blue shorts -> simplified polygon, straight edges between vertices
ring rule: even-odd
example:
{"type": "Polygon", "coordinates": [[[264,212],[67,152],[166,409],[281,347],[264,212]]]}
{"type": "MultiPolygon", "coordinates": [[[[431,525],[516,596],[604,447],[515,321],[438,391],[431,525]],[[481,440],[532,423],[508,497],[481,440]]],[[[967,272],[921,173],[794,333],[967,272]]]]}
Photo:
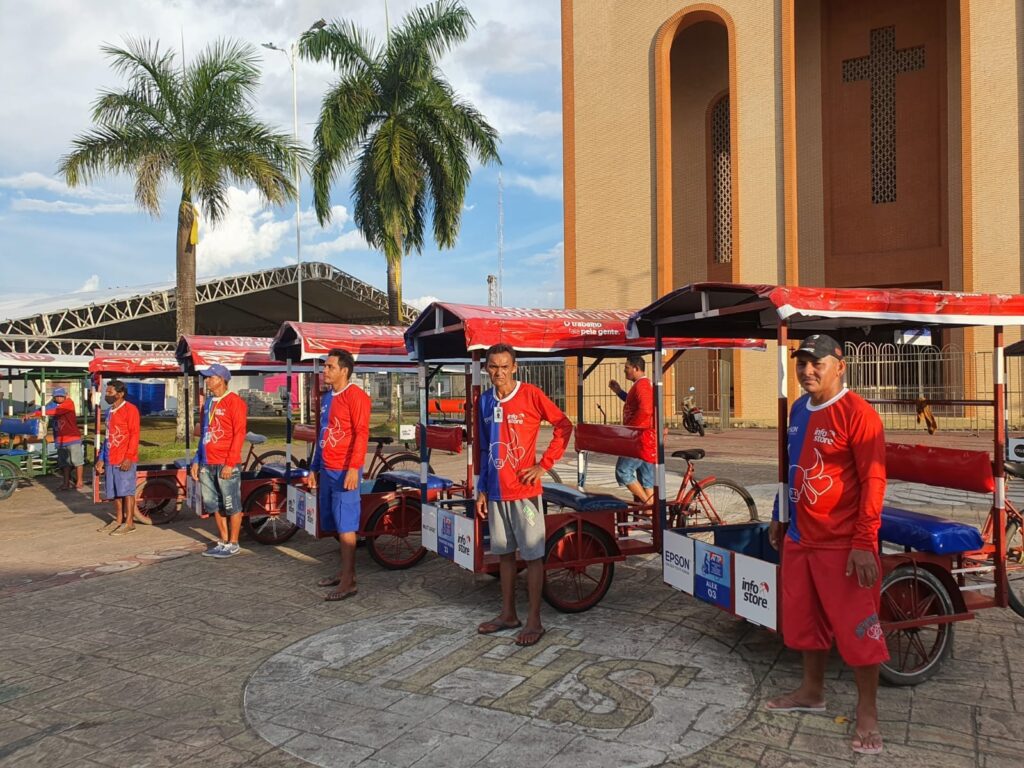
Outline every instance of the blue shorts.
{"type": "Polygon", "coordinates": [[[204,511],[208,514],[220,514],[224,516],[230,516],[242,512],[241,495],[241,473],[238,467],[232,467],[231,478],[225,479],[220,477],[223,465],[201,465],[199,472],[202,500],[204,511]]]}
{"type": "Polygon", "coordinates": [[[625,486],[634,481],[639,481],[642,488],[654,488],[654,464],[640,459],[625,457],[620,457],[616,463],[615,474],[616,480],[620,486],[625,486]]]}
{"type": "Polygon", "coordinates": [[[344,490],[344,480],[348,470],[338,470],[322,469],[319,474],[318,507],[317,511],[321,531],[331,533],[353,533],[359,530],[361,511],[361,501],[359,489],[344,490]]]}
{"type": "Polygon", "coordinates": [[[120,470],[117,464],[107,464],[104,468],[104,490],[105,498],[109,500],[122,497],[135,497],[137,484],[137,463],[132,463],[128,470],[120,470]]]}

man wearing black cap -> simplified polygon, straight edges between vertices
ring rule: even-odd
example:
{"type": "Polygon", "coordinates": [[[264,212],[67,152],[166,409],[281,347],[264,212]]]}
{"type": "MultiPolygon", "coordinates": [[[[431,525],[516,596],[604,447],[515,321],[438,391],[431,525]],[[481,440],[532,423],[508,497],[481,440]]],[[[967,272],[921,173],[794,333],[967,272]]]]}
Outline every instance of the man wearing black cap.
{"type": "Polygon", "coordinates": [[[219,538],[217,543],[202,555],[222,559],[232,557],[241,551],[238,542],[241,524],[241,451],[246,432],[247,418],[247,406],[240,396],[227,390],[231,374],[224,365],[215,364],[198,373],[204,377],[209,396],[203,406],[199,446],[190,468],[191,477],[201,485],[203,507],[207,514],[214,514],[219,538]]]}
{"type": "Polygon", "coordinates": [[[806,711],[825,712],[824,673],[829,652],[834,642],[845,662],[853,668],[858,695],[855,731],[851,746],[856,753],[875,754],[883,751],[876,704],[879,664],[890,658],[878,619],[881,567],[878,555],[878,531],[886,482],[884,432],[880,418],[870,405],[842,384],[846,368],[841,345],[829,335],[817,334],[806,337],[794,354],[798,379],[807,394],[796,401],[791,410],[787,439],[789,463],[788,529],[779,522],[779,499],[770,525],[770,540],[775,549],[782,545],[782,632],[787,646],[803,653],[803,682],[796,690],[767,701],[766,708],[776,712],[806,711]]]}

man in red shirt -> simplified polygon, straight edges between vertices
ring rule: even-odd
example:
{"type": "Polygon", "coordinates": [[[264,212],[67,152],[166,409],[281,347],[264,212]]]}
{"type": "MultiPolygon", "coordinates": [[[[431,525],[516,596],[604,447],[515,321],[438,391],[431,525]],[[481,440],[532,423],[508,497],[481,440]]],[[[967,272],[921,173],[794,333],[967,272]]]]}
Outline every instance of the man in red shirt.
{"type": "Polygon", "coordinates": [[[515,351],[505,343],[488,348],[485,358],[487,370],[493,387],[482,394],[477,403],[480,467],[476,514],[489,520],[491,553],[499,555],[502,599],[502,610],[497,618],[479,625],[478,633],[487,634],[522,626],[517,614],[515,595],[517,568],[516,550],[526,563],[529,609],[527,621],[516,638],[516,645],[534,646],[545,634],[540,617],[546,538],[541,478],[561,457],[572,433],[572,424],[562,411],[537,387],[514,379],[517,369],[515,351]],[[538,462],[536,456],[536,442],[542,420],[553,425],[552,441],[538,462]]]}
{"type": "Polygon", "coordinates": [[[644,428],[641,438],[641,449],[645,458],[620,457],[616,463],[615,474],[618,484],[627,488],[638,502],[647,503],[653,495],[654,479],[654,463],[657,457],[654,424],[654,402],[653,385],[645,373],[645,361],[641,355],[629,356],[624,365],[624,377],[634,385],[627,394],[616,380],[609,381],[609,387],[624,403],[622,422],[626,426],[644,428]]]}
{"type": "Polygon", "coordinates": [[[330,390],[322,397],[318,436],[310,468],[309,485],[314,491],[319,487],[318,512],[321,531],[336,532],[340,547],[340,570],[337,575],[320,579],[318,587],[336,587],[324,597],[328,601],[344,600],[357,594],[355,571],[355,552],[361,512],[361,504],[359,488],[369,436],[371,401],[368,395],[350,381],[354,368],[354,358],[347,350],[332,349],[325,360],[323,377],[330,390]]]}
{"type": "Polygon", "coordinates": [[[67,397],[67,390],[61,386],[53,390],[51,403],[45,406],[43,413],[52,420],[57,451],[57,464],[61,468],[64,480],[59,490],[81,489],[83,484],[84,449],[81,432],[77,420],[76,409],[73,400],[67,397]],[[76,482],[72,486],[71,477],[72,468],[76,469],[76,482]]]}
{"type": "Polygon", "coordinates": [[[238,542],[242,518],[241,489],[241,451],[247,428],[247,406],[240,396],[227,390],[231,375],[226,366],[215,364],[199,373],[204,377],[209,396],[203,405],[199,447],[190,467],[192,480],[200,482],[203,507],[207,514],[214,514],[219,538],[216,544],[202,555],[222,559],[231,557],[241,552],[238,542]]]}
{"type": "Polygon", "coordinates": [[[781,564],[782,596],[782,632],[787,646],[803,653],[803,682],[797,690],[767,701],[766,709],[778,712],[795,711],[825,712],[824,676],[827,657],[834,641],[844,661],[853,668],[858,697],[853,751],[873,755],[883,751],[876,702],[880,663],[890,658],[879,621],[881,563],[878,554],[878,532],[886,483],[884,432],[880,418],[870,405],[842,384],[846,366],[840,344],[830,336],[817,334],[807,337],[795,352],[797,378],[807,394],[796,401],[791,410],[787,440],[789,463],[789,500],[777,499],[769,534],[772,545],[777,549],[785,532],[781,564]],[[788,503],[789,521],[786,531],[779,521],[779,505],[788,503]]]}
{"type": "Polygon", "coordinates": [[[106,417],[106,435],[95,468],[98,475],[104,476],[106,498],[115,502],[116,518],[98,531],[113,535],[124,535],[135,531],[134,518],[136,507],[137,468],[140,433],[140,416],[137,408],[126,400],[126,386],[119,380],[111,380],[106,387],[105,400],[111,406],[106,417]]]}

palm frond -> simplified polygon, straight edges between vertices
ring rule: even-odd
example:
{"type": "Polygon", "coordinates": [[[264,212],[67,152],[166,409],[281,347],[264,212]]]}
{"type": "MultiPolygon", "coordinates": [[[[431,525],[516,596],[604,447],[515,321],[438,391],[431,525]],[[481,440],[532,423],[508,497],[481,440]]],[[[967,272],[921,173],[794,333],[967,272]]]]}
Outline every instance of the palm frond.
{"type": "Polygon", "coordinates": [[[359,75],[373,72],[377,69],[380,52],[374,39],[352,22],[333,21],[324,28],[308,30],[298,40],[298,54],[304,58],[318,62],[328,60],[336,70],[343,75],[359,75]]]}

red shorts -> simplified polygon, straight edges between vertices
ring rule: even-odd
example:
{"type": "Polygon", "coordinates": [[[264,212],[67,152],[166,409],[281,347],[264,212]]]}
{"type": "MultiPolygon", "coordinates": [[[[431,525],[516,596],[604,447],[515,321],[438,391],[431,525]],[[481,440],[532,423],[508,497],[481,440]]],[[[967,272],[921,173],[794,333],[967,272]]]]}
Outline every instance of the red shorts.
{"type": "Polygon", "coordinates": [[[785,536],[781,569],[782,591],[782,630],[786,646],[797,651],[828,651],[834,641],[843,660],[851,667],[880,664],[890,658],[878,618],[880,601],[881,567],[879,562],[879,578],[872,588],[860,587],[856,574],[845,575],[850,549],[822,549],[806,547],[785,536]]]}

